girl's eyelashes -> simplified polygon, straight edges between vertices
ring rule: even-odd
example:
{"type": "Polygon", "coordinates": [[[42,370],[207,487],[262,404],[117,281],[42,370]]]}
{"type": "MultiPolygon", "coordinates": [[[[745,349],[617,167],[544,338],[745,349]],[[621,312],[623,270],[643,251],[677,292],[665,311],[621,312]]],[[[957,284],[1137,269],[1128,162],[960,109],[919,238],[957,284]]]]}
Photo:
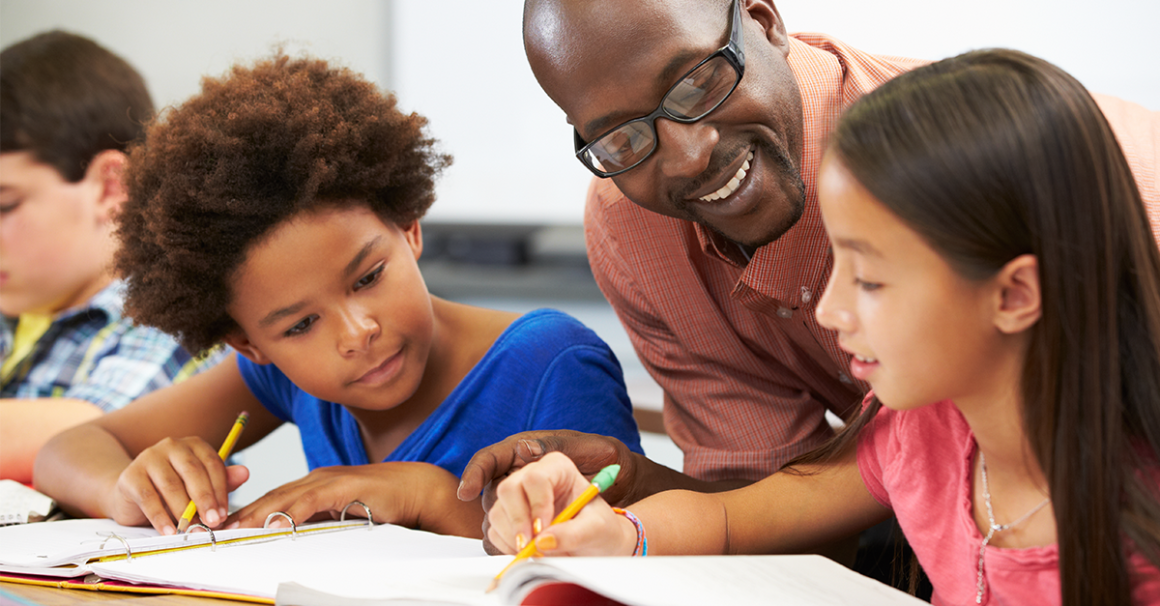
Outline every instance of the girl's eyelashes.
{"type": "Polygon", "coordinates": [[[303,319],[286,331],[285,331],[283,336],[292,337],[304,334],[310,330],[317,318],[317,316],[311,315],[303,319]]]}
{"type": "Polygon", "coordinates": [[[858,287],[865,291],[874,291],[882,287],[882,283],[877,283],[865,281],[860,278],[854,277],[854,284],[858,287]]]}
{"type": "Polygon", "coordinates": [[[369,273],[356,282],[354,288],[357,291],[365,288],[377,282],[385,267],[385,264],[381,264],[369,273]]]}
{"type": "Polygon", "coordinates": [[[5,204],[0,204],[0,215],[7,214],[17,209],[20,205],[22,201],[17,201],[5,204]]]}

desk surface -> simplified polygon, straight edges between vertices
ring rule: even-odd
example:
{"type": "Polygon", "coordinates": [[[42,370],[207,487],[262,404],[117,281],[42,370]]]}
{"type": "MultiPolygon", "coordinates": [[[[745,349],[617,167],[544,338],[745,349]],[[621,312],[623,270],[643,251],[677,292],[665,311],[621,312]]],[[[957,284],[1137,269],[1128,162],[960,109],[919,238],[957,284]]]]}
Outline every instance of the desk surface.
{"type": "Polygon", "coordinates": [[[155,595],[118,592],[105,592],[37,586],[0,581],[0,606],[60,606],[91,603],[124,602],[121,606],[226,606],[252,604],[247,602],[214,598],[176,595],[155,595]]]}

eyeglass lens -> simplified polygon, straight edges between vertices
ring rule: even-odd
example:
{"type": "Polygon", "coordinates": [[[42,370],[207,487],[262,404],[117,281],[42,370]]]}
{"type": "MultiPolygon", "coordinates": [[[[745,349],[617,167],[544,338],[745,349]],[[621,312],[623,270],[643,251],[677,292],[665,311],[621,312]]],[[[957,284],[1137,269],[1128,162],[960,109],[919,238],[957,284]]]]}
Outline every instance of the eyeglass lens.
{"type": "MultiPolygon", "coordinates": [[[[688,74],[671,89],[662,101],[661,108],[667,117],[682,122],[691,122],[701,118],[720,105],[738,83],[739,74],[727,59],[719,55],[712,58],[688,74]]],[[[611,173],[627,169],[639,162],[651,152],[656,144],[656,136],[652,118],[643,118],[626,123],[607,133],[592,144],[585,152],[587,161],[598,170],[605,173],[611,173]]]]}

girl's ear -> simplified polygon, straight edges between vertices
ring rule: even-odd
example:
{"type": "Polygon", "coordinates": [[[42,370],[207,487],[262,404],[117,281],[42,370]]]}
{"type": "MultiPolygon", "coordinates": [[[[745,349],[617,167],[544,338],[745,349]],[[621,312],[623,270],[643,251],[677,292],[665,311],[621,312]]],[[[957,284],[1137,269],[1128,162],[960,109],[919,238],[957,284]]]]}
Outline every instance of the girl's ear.
{"type": "Polygon", "coordinates": [[[409,246],[414,253],[414,257],[417,261],[421,256],[423,247],[423,242],[419,220],[415,220],[409,225],[399,227],[403,234],[409,246]]]}
{"type": "Polygon", "coordinates": [[[1015,258],[1003,267],[995,278],[999,291],[999,302],[994,321],[997,328],[1003,333],[1012,334],[1021,332],[1031,327],[1042,316],[1041,294],[1037,258],[1029,253],[1015,258]]]}
{"type": "Polygon", "coordinates": [[[250,341],[243,331],[240,329],[226,336],[223,340],[228,345],[255,364],[263,365],[271,363],[271,360],[254,344],[250,341]]]}

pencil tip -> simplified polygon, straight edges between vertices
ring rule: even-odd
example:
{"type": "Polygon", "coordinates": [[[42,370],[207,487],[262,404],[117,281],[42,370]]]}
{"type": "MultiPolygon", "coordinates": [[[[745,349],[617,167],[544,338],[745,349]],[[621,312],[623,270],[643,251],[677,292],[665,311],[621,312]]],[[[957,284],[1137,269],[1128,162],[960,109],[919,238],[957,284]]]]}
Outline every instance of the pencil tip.
{"type": "Polygon", "coordinates": [[[488,587],[485,591],[485,593],[489,593],[496,589],[498,585],[498,579],[493,579],[490,583],[488,587]]]}
{"type": "Polygon", "coordinates": [[[177,527],[177,533],[179,534],[184,533],[190,524],[190,520],[183,518],[179,520],[177,527]]]}

